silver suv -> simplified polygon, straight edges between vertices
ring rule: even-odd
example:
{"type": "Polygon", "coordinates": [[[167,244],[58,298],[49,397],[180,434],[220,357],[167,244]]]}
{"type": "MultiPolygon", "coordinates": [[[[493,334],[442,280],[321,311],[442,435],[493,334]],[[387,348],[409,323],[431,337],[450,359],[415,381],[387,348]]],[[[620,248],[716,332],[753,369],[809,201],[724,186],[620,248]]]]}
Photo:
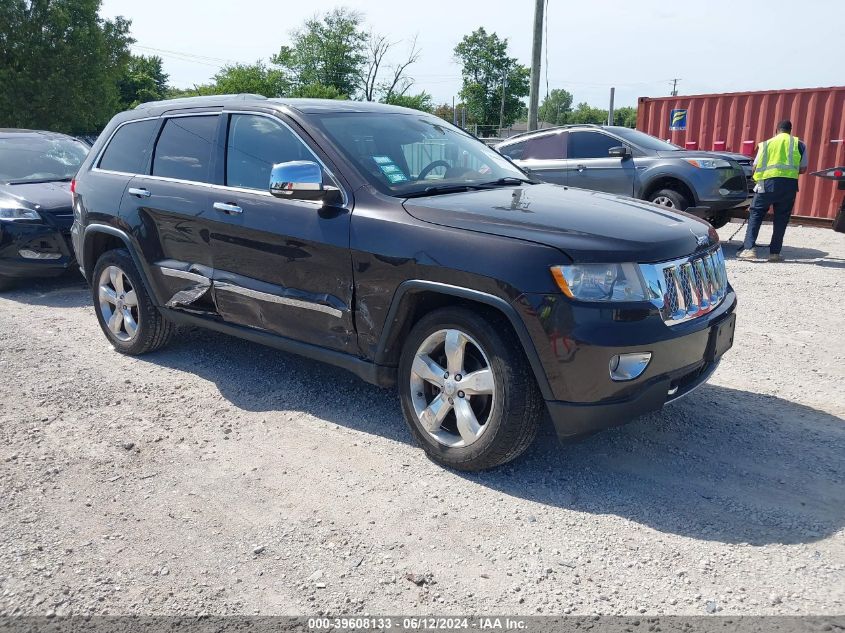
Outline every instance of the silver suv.
{"type": "Polygon", "coordinates": [[[751,160],[742,154],[690,151],[639,131],[623,127],[587,125],[568,125],[523,134],[500,143],[496,149],[538,179],[553,183],[633,197],[688,212],[705,219],[717,228],[730,221],[729,209],[746,204],[750,193],[751,160]]]}

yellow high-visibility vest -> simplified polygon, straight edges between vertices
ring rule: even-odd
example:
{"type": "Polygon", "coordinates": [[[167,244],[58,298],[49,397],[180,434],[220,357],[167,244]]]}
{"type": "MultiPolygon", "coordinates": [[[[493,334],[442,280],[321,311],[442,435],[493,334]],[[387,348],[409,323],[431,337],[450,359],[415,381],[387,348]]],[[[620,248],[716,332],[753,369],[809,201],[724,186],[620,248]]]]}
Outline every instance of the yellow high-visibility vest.
{"type": "Polygon", "coordinates": [[[801,156],[799,148],[799,139],[787,133],[783,132],[760,144],[757,164],[753,177],[758,182],[770,178],[781,177],[798,179],[801,160],[801,156]]]}

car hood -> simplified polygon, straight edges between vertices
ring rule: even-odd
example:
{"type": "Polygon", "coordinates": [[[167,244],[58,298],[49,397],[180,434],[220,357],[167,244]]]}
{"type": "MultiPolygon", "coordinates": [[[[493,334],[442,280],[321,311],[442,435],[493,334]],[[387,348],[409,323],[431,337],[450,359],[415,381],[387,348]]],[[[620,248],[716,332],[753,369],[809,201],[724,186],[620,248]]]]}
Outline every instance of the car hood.
{"type": "Polygon", "coordinates": [[[69,182],[49,182],[45,183],[5,184],[0,184],[0,200],[11,200],[21,203],[28,203],[28,206],[37,207],[46,211],[58,211],[72,208],[72,200],[69,182]]]}
{"type": "Polygon", "coordinates": [[[718,237],[708,224],[689,215],[668,210],[646,202],[615,195],[548,184],[536,184],[409,199],[404,202],[405,210],[417,219],[445,226],[528,240],[557,248],[577,262],[657,262],[683,257],[718,241],[718,237]]]}
{"type": "Polygon", "coordinates": [[[681,151],[658,151],[657,154],[662,158],[675,158],[682,159],[705,158],[721,158],[741,163],[750,160],[750,158],[742,154],[731,152],[679,150],[681,151]]]}

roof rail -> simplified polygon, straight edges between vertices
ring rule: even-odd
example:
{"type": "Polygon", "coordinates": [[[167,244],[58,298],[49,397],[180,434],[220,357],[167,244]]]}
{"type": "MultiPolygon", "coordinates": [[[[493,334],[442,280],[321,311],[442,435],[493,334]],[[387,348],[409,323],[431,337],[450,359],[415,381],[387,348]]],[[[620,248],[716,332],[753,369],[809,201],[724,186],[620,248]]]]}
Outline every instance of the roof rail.
{"type": "Polygon", "coordinates": [[[201,96],[183,97],[142,103],[136,106],[135,109],[144,109],[156,106],[163,105],[201,104],[207,101],[215,101],[213,102],[228,101],[266,100],[266,96],[255,94],[243,93],[239,94],[209,95],[201,96]]]}

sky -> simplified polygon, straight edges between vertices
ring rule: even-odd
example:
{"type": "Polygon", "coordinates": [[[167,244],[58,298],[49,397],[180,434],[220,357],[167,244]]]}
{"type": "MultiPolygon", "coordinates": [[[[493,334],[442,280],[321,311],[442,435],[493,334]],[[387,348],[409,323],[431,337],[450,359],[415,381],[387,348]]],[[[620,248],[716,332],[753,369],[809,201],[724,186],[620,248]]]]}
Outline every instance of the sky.
{"type": "MultiPolygon", "coordinates": [[[[636,105],[638,96],[668,96],[677,77],[679,95],[842,85],[845,81],[842,69],[842,26],[845,22],[845,3],[840,0],[661,0],[548,0],[546,41],[541,72],[541,98],[548,89],[564,88],[573,93],[575,103],[583,101],[606,108],[611,85],[616,87],[616,106],[636,105]]],[[[399,43],[394,49],[397,62],[416,34],[422,57],[408,70],[417,82],[410,92],[428,91],[437,103],[451,102],[461,88],[460,66],[455,62],[453,49],[463,36],[482,26],[508,39],[510,55],[530,67],[534,0],[428,0],[422,2],[346,0],[225,0],[103,0],[102,14],[106,17],[122,16],[131,19],[135,53],[161,55],[172,86],[186,87],[208,81],[223,64],[234,62],[251,63],[271,56],[290,40],[290,32],[311,16],[341,5],[364,13],[366,27],[399,43]]]]}

